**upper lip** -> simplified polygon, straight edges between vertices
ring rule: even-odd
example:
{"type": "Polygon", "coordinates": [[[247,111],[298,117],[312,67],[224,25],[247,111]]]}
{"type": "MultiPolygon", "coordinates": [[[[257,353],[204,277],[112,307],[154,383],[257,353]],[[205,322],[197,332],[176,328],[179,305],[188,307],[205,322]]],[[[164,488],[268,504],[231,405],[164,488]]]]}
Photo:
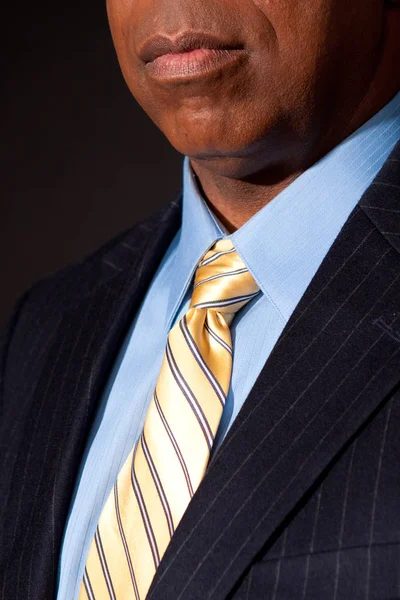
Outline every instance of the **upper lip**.
{"type": "Polygon", "coordinates": [[[159,57],[168,54],[176,54],[189,52],[198,49],[226,49],[239,50],[243,49],[243,45],[227,42],[212,36],[204,34],[192,33],[185,33],[173,39],[166,36],[157,36],[152,38],[143,44],[138,53],[141,60],[146,63],[152,62],[159,57]]]}

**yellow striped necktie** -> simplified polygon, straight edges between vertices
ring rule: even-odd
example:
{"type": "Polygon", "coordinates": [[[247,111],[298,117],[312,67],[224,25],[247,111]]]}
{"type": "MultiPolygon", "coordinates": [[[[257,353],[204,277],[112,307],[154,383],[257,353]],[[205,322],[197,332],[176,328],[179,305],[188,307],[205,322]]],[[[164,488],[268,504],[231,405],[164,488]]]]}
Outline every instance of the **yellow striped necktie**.
{"type": "Polygon", "coordinates": [[[190,501],[204,476],[230,385],[232,365],[232,341],[229,327],[236,312],[259,293],[259,288],[228,238],[217,242],[199,263],[196,273],[193,293],[189,310],[170,331],[162,366],[139,440],[124,464],[102,511],[86,563],[79,600],[144,600],[161,559],[190,501]]]}

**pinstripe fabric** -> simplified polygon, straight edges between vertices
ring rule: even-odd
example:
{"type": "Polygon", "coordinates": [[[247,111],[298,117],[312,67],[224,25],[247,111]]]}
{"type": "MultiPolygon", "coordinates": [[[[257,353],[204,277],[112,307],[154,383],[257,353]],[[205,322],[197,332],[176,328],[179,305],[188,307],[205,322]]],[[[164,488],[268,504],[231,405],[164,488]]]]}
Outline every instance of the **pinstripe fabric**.
{"type": "Polygon", "coordinates": [[[398,441],[398,425],[400,418],[400,397],[397,392],[383,407],[373,420],[367,423],[335,464],[325,473],[312,493],[307,495],[296,514],[277,535],[274,541],[260,553],[235,597],[239,600],[274,600],[298,598],[309,600],[319,600],[327,598],[331,600],[397,600],[400,596],[400,519],[397,507],[400,484],[394,483],[393,466],[400,464],[400,449],[398,441]]]}
{"type": "Polygon", "coordinates": [[[211,462],[199,494],[190,505],[157,573],[149,594],[149,600],[183,599],[288,600],[295,598],[400,599],[400,496],[398,426],[399,422],[400,338],[400,263],[395,236],[387,236],[387,220],[399,231],[395,214],[393,219],[385,213],[399,210],[399,145],[371,187],[353,212],[284,331],[224,444],[211,462]],[[370,213],[363,204],[389,209],[370,213]],[[388,193],[381,181],[395,184],[388,193]]]}
{"type": "MultiPolygon", "coordinates": [[[[387,600],[400,598],[400,446],[399,441],[400,405],[400,290],[399,271],[400,149],[398,145],[342,230],[283,333],[221,449],[210,462],[206,474],[167,549],[148,595],[151,600],[294,600],[387,600]]],[[[75,480],[98,399],[117,350],[161,258],[179,225],[180,204],[171,202],[158,216],[140,225],[85,260],[36,285],[21,302],[0,343],[2,367],[0,437],[0,600],[48,600],[55,597],[59,552],[75,480]]]]}
{"type": "Polygon", "coordinates": [[[130,316],[130,310],[136,310],[166,247],[179,226],[180,204],[178,198],[151,219],[136,226],[129,234],[125,232],[82,261],[59,271],[56,277],[40,281],[22,298],[0,345],[4,352],[0,358],[2,364],[0,437],[0,600],[23,599],[48,600],[55,595],[58,554],[77,472],[99,395],[130,316]],[[44,544],[37,535],[38,528],[49,537],[44,544]],[[143,270],[144,256],[154,266],[143,270]],[[25,356],[21,364],[15,362],[15,355],[25,356]],[[23,339],[27,353],[18,350],[23,339]],[[155,226],[158,236],[148,236],[155,226]],[[9,519],[10,508],[16,518],[9,519]],[[40,559],[40,566],[34,564],[36,559],[40,559]],[[73,350],[75,359],[69,354],[73,350]]]}
{"type": "Polygon", "coordinates": [[[196,273],[190,309],[170,331],[163,363],[141,436],[122,468],[115,485],[102,511],[86,564],[80,595],[80,600],[120,600],[132,598],[144,600],[162,557],[186,509],[204,476],[229,389],[232,369],[232,342],[229,327],[236,313],[260,292],[259,287],[233,247],[231,240],[225,239],[217,242],[199,263],[196,273]]]}

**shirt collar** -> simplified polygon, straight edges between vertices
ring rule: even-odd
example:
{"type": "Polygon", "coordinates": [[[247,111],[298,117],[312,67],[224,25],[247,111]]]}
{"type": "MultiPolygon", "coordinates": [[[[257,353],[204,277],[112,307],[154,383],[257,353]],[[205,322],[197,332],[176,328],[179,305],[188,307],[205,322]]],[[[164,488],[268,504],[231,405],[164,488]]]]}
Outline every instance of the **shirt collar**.
{"type": "Polygon", "coordinates": [[[232,241],[262,290],[269,298],[284,319],[288,320],[312,279],[326,254],[352,211],[381,168],[400,136],[400,92],[380,111],[360,128],[304,173],[232,235],[232,241]]]}
{"type": "MultiPolygon", "coordinates": [[[[260,287],[286,322],[305,291],[331,245],[353,209],[382,166],[400,136],[400,92],[380,111],[352,135],[299,177],[271,202],[259,211],[239,229],[231,235],[234,245],[260,287]]],[[[174,264],[174,277],[171,283],[168,310],[170,326],[190,285],[198,263],[203,255],[216,241],[227,235],[222,226],[212,214],[201,195],[188,159],[184,158],[184,173],[182,226],[178,234],[174,264]]]]}
{"type": "Polygon", "coordinates": [[[183,195],[182,224],[176,242],[176,251],[174,260],[173,271],[174,276],[171,283],[168,306],[168,317],[167,330],[169,330],[177,312],[188,289],[201,258],[216,241],[224,237],[225,233],[212,214],[202,197],[187,156],[184,161],[183,172],[183,195]]]}

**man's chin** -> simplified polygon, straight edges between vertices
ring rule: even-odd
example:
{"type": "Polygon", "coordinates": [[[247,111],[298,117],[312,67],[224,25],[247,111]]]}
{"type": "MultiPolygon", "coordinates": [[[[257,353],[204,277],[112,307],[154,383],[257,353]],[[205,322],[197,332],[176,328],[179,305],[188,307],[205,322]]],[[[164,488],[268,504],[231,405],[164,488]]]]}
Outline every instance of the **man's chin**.
{"type": "Polygon", "coordinates": [[[221,151],[220,153],[214,151],[209,153],[205,152],[194,154],[186,154],[190,159],[195,171],[201,172],[205,169],[221,177],[225,177],[230,179],[245,180],[255,175],[260,169],[263,169],[263,165],[257,164],[249,157],[231,154],[225,154],[221,151]]]}
{"type": "Polygon", "coordinates": [[[168,139],[178,152],[190,158],[192,164],[198,166],[199,170],[205,169],[223,177],[244,180],[270,168],[275,168],[283,159],[280,147],[270,143],[270,139],[268,135],[260,141],[255,134],[252,138],[245,137],[234,139],[233,135],[227,144],[217,143],[213,144],[204,140],[204,136],[197,139],[192,135],[189,144],[187,139],[168,139]]]}

